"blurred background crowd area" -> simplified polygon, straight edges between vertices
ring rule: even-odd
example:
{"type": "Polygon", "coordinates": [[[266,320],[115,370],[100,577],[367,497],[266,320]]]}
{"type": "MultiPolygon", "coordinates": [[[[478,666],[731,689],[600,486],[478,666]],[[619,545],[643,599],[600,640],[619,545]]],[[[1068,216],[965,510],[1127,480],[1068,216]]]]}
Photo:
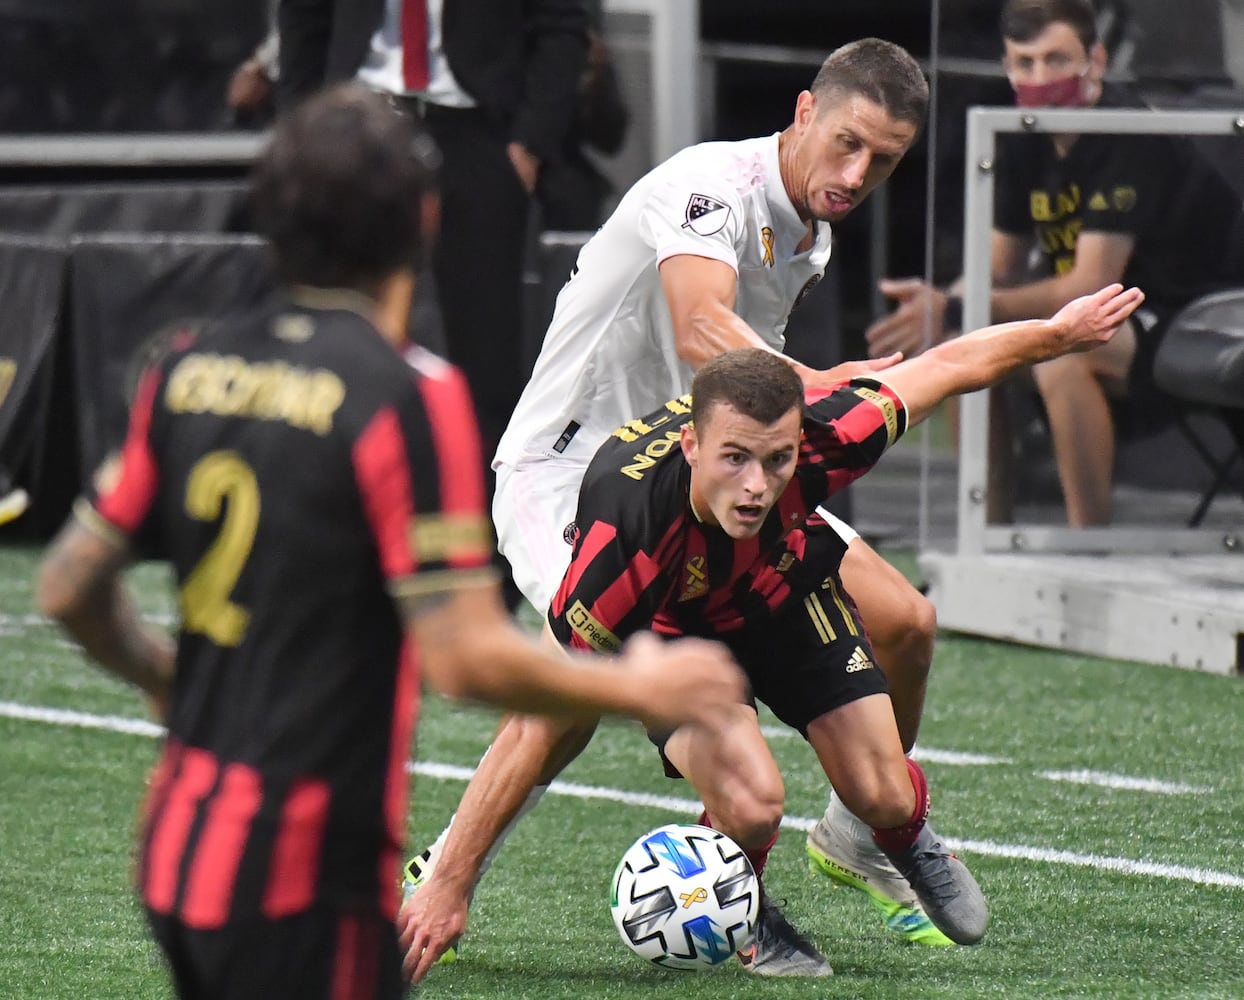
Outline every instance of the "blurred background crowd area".
{"type": "MultiPolygon", "coordinates": [[[[1012,95],[1001,70],[997,18],[1002,0],[833,0],[767,0],[761,13],[753,0],[700,0],[701,135],[687,137],[733,139],[775,131],[788,123],[795,95],[809,82],[822,55],[846,41],[873,34],[903,44],[927,66],[936,80],[937,113],[921,147],[908,156],[889,187],[890,273],[923,273],[928,265],[935,280],[951,280],[961,268],[962,170],[965,109],[975,104],[1011,105],[1012,95]],[[934,260],[926,261],[924,231],[929,184],[937,178],[934,260]],[[929,156],[928,135],[934,136],[934,154],[929,156]]],[[[253,54],[268,32],[270,4],[253,0],[219,0],[212,4],[175,0],[0,0],[0,134],[215,132],[264,128],[271,120],[265,110],[238,112],[224,100],[232,73],[253,54]]],[[[1176,18],[1169,0],[1099,0],[1099,18],[1114,77],[1132,81],[1155,107],[1236,106],[1244,80],[1244,0],[1181,0],[1176,18]]],[[[632,12],[636,5],[604,3],[604,30],[634,121],[624,150],[602,169],[621,191],[656,161],[646,143],[652,96],[647,76],[649,38],[632,12]]],[[[840,226],[839,240],[851,244],[872,221],[861,211],[840,226]]],[[[843,287],[856,288],[847,258],[843,287]]]]}
{"type": "MultiPolygon", "coordinates": [[[[221,99],[232,71],[250,55],[268,31],[268,4],[256,0],[219,0],[205,5],[191,0],[0,0],[0,131],[7,133],[202,131],[234,128],[240,123],[221,99]]],[[[765,117],[767,98],[778,94],[778,120],[786,113],[791,90],[807,81],[805,68],[796,62],[759,71],[744,59],[713,56],[712,46],[783,46],[825,52],[851,39],[874,34],[904,45],[928,61],[936,54],[952,62],[943,68],[955,76],[966,68],[952,60],[976,59],[997,64],[999,52],[996,19],[1001,0],[942,0],[931,7],[937,12],[936,39],[929,4],[922,0],[767,0],[762,9],[750,0],[700,0],[701,41],[710,47],[710,58],[719,58],[718,111],[733,110],[739,116],[721,121],[724,128],[750,133],[758,116],[765,117]]],[[[1238,44],[1237,21],[1244,18],[1244,0],[1100,0],[1097,4],[1116,73],[1180,91],[1244,83],[1244,46],[1238,44]]],[[[606,2],[606,34],[616,6],[606,2]]]]}

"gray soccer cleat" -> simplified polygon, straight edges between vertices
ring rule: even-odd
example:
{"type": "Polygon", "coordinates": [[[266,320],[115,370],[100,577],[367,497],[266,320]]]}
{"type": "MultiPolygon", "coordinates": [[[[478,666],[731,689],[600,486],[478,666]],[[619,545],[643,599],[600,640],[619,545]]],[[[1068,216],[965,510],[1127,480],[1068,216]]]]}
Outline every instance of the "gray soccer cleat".
{"type": "Polygon", "coordinates": [[[754,938],[748,948],[738,952],[738,956],[746,971],[760,976],[781,977],[824,977],[832,975],[832,967],[822,954],[785,918],[780,908],[762,891],[754,938]]]}
{"type": "Polygon", "coordinates": [[[811,871],[829,878],[840,887],[852,888],[865,894],[882,914],[886,928],[910,941],[931,946],[953,946],[954,942],[939,930],[925,913],[915,892],[871,838],[864,844],[829,819],[828,814],[821,818],[809,833],[806,846],[811,871]]]}
{"type": "Polygon", "coordinates": [[[962,945],[975,944],[983,938],[988,924],[988,907],[982,892],[967,867],[946,850],[927,823],[913,844],[903,852],[885,852],[897,870],[910,884],[929,919],[951,940],[962,945]]]}

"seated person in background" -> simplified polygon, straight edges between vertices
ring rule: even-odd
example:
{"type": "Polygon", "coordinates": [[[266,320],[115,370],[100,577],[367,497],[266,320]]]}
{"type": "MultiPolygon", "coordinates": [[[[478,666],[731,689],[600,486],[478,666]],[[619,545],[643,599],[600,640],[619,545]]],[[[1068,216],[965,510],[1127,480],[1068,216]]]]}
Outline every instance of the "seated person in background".
{"type": "MultiPolygon", "coordinates": [[[[1148,409],[1158,393],[1152,379],[1153,358],[1169,317],[1196,297],[1241,282],[1240,248],[1244,225],[1240,198],[1184,139],[1165,135],[1020,134],[999,136],[991,259],[991,320],[997,322],[1049,315],[1074,298],[1111,281],[1143,286],[1147,302],[1104,350],[1062,357],[1031,369],[1046,412],[1069,523],[1074,527],[1109,524],[1117,428],[1109,399],[1127,397],[1148,409]],[[1026,263],[1035,239],[1045,276],[1033,279],[1026,263]]],[[[1108,64],[1089,0],[1008,0],[1000,16],[1005,68],[1020,107],[1145,107],[1134,92],[1102,82],[1108,64]]],[[[911,356],[932,343],[956,332],[962,323],[961,282],[946,292],[914,279],[883,281],[881,290],[899,304],[895,312],[873,324],[865,334],[873,357],[899,350],[911,356]]],[[[1006,520],[1006,501],[992,483],[1008,453],[1005,422],[991,416],[991,515],[1006,520]]]]}

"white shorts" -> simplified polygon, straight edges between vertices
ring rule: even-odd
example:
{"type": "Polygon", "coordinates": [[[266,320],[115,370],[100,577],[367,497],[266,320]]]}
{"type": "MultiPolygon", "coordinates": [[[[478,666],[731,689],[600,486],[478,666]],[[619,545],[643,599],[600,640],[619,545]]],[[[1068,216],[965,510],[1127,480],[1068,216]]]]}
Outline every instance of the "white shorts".
{"type": "Polygon", "coordinates": [[[584,464],[537,460],[517,466],[498,464],[496,468],[496,486],[492,510],[500,551],[509,563],[515,584],[524,596],[541,615],[545,614],[567,568],[572,552],[573,537],[568,529],[574,523],[580,486],[586,470],[584,464]]]}
{"type": "MultiPolygon", "coordinates": [[[[536,459],[516,467],[498,463],[496,470],[496,487],[492,510],[500,552],[509,562],[514,582],[524,596],[541,614],[545,614],[569,564],[574,537],[571,531],[576,514],[579,489],[586,470],[584,465],[536,459]]],[[[823,507],[816,509],[848,546],[859,535],[854,529],[823,507]]]]}

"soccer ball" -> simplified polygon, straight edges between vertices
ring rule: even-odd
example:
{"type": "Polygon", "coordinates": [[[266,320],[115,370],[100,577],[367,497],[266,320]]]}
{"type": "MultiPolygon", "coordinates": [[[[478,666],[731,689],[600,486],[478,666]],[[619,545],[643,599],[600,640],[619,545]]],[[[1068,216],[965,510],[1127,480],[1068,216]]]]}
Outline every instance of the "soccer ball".
{"type": "Polygon", "coordinates": [[[643,835],[626,851],[615,872],[611,897],[612,916],[624,943],[642,957],[664,967],[687,970],[702,969],[719,964],[752,942],[759,904],[759,884],[750,863],[740,847],[724,834],[706,827],[689,824],[669,824],[643,835]]]}

